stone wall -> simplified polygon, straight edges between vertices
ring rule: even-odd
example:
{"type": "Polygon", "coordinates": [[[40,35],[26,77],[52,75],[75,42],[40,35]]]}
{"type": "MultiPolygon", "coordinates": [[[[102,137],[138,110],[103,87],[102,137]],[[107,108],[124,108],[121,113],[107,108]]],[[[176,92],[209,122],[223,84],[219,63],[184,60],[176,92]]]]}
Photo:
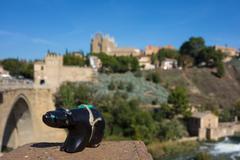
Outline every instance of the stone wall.
{"type": "Polygon", "coordinates": [[[54,92],[55,92],[62,83],[66,81],[72,81],[70,82],[81,81],[94,81],[95,77],[95,73],[93,69],[89,67],[83,67],[67,66],[63,66],[63,58],[62,56],[54,55],[48,55],[45,57],[45,61],[40,62],[36,62],[34,65],[34,82],[36,87],[41,86],[45,86],[49,88],[54,92]]]}

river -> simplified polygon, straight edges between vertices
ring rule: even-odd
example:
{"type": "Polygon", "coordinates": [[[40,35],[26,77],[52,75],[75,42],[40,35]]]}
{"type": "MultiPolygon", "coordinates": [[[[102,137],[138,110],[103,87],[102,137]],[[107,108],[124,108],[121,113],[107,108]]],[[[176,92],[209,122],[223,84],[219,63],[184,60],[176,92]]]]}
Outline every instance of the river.
{"type": "Polygon", "coordinates": [[[179,155],[176,157],[167,157],[163,159],[165,160],[195,160],[194,157],[195,157],[197,153],[203,152],[207,153],[211,156],[212,160],[240,160],[240,137],[227,137],[222,140],[217,142],[206,142],[201,145],[195,153],[187,153],[183,155],[179,155]]]}

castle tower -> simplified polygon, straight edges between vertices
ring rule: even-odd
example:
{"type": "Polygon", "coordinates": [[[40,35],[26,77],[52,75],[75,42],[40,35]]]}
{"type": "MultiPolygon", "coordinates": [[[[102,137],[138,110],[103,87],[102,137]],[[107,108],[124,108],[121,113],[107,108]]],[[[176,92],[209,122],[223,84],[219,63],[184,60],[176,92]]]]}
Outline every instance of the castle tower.
{"type": "Polygon", "coordinates": [[[113,38],[107,35],[103,35],[99,33],[97,33],[91,41],[91,52],[94,53],[99,53],[103,52],[105,53],[109,53],[114,49],[117,47],[113,38]]]}
{"type": "Polygon", "coordinates": [[[41,61],[34,64],[34,78],[35,84],[40,85],[46,85],[50,86],[55,85],[51,83],[59,83],[61,68],[63,65],[63,56],[58,55],[53,53],[48,53],[44,60],[45,61],[41,61]]]}

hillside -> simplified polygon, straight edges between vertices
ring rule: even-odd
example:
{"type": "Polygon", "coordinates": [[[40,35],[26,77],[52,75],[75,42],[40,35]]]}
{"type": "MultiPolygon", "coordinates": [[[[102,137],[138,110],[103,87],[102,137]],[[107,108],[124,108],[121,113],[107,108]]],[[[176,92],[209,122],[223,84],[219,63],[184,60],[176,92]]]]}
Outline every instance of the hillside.
{"type": "Polygon", "coordinates": [[[96,94],[97,96],[106,95],[112,95],[117,91],[127,95],[126,99],[137,99],[141,101],[142,103],[146,104],[150,104],[154,101],[156,101],[160,103],[163,103],[167,101],[168,94],[169,94],[167,90],[163,87],[161,85],[150,82],[145,80],[142,76],[138,77],[133,74],[134,73],[128,72],[124,74],[99,74],[98,77],[98,83],[94,86],[96,89],[96,94]],[[111,83],[115,86],[111,87],[115,89],[109,89],[109,86],[111,83]],[[132,85],[131,90],[128,89],[128,85],[132,85]]]}
{"type": "Polygon", "coordinates": [[[225,65],[226,70],[226,74],[224,78],[218,78],[212,73],[216,70],[205,68],[191,68],[184,70],[180,70],[158,71],[161,77],[161,84],[167,88],[173,88],[177,86],[182,86],[187,88],[189,92],[189,97],[192,104],[197,105],[220,106],[221,108],[230,107],[240,98],[240,60],[235,60],[225,65]]]}

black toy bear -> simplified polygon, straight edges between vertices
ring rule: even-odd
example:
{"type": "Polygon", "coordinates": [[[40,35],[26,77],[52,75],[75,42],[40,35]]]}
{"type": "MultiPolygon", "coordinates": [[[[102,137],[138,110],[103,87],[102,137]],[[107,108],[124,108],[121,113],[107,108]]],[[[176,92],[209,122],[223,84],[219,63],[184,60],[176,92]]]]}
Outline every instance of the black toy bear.
{"type": "Polygon", "coordinates": [[[64,152],[72,153],[81,151],[86,147],[97,147],[99,146],[104,134],[105,122],[100,112],[96,110],[95,106],[89,105],[81,105],[76,109],[69,110],[61,108],[57,108],[55,111],[50,111],[43,115],[42,119],[45,124],[51,127],[58,128],[67,128],[69,131],[66,139],[64,143],[61,147],[61,151],[66,151],[64,152]]]}

